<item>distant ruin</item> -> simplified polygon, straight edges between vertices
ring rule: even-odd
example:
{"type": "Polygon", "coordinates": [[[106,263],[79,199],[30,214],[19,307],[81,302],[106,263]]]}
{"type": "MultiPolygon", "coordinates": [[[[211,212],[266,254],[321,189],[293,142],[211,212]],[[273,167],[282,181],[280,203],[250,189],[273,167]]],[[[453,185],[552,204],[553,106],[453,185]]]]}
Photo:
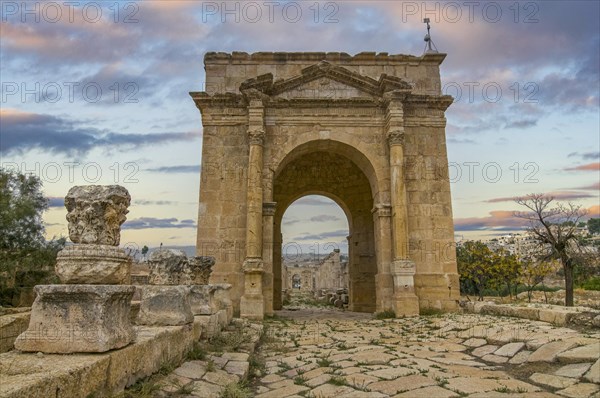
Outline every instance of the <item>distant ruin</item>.
{"type": "Polygon", "coordinates": [[[342,262],[339,249],[336,249],[325,258],[317,263],[303,264],[287,264],[283,265],[282,274],[282,289],[289,291],[296,291],[310,294],[318,297],[322,295],[320,291],[343,289],[348,289],[349,285],[348,272],[348,266],[347,262],[342,262]]]}

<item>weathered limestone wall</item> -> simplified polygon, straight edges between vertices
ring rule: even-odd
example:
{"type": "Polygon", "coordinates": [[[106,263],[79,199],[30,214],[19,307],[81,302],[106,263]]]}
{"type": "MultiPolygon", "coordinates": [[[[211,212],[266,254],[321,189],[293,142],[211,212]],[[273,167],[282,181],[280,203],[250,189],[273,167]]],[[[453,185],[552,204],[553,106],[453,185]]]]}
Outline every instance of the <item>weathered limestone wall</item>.
{"type": "Polygon", "coordinates": [[[226,92],[234,93],[239,92],[239,87],[246,79],[268,73],[272,73],[275,80],[289,78],[300,74],[302,69],[324,60],[377,80],[384,73],[393,76],[401,77],[415,85],[416,93],[440,95],[441,90],[438,63],[425,60],[421,57],[408,55],[389,55],[385,53],[364,52],[353,56],[345,53],[334,52],[326,53],[278,53],[262,52],[250,54],[243,52],[223,53],[212,52],[205,55],[206,83],[205,91],[210,94],[226,92]]]}
{"type": "MultiPolygon", "coordinates": [[[[244,124],[227,126],[215,121],[214,123],[204,123],[200,202],[197,245],[197,255],[215,256],[216,264],[211,277],[213,282],[232,284],[232,295],[236,311],[239,311],[239,299],[243,293],[243,276],[241,268],[245,253],[246,215],[246,187],[248,153],[247,133],[244,124]]],[[[244,110],[240,109],[240,118],[246,119],[244,110]]]]}
{"type": "Polygon", "coordinates": [[[341,263],[339,250],[336,250],[323,260],[315,273],[315,277],[316,283],[315,290],[324,289],[341,289],[348,288],[349,280],[347,265],[346,263],[341,263]]]}
{"type": "Polygon", "coordinates": [[[419,110],[409,108],[405,115],[406,141],[405,145],[406,167],[406,181],[408,205],[409,256],[416,264],[415,287],[422,307],[430,307],[447,310],[455,309],[460,294],[455,254],[453,221],[445,132],[445,122],[442,111],[430,111],[426,113],[419,110]]]}

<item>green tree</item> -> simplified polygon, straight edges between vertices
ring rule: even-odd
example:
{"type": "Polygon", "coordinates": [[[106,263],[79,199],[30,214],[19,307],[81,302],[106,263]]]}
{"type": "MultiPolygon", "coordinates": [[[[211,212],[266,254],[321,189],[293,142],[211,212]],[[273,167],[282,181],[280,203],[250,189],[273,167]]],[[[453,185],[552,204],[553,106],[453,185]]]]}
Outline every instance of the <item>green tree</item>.
{"type": "Polygon", "coordinates": [[[600,218],[590,218],[587,222],[587,224],[588,230],[590,234],[600,234],[600,218]]]}
{"type": "Polygon", "coordinates": [[[528,301],[531,302],[532,294],[535,287],[543,282],[544,278],[552,272],[552,267],[550,263],[546,261],[536,261],[532,259],[524,259],[519,279],[519,282],[526,287],[528,295],[528,301]]]}
{"type": "Polygon", "coordinates": [[[517,199],[516,203],[526,207],[528,211],[515,214],[521,218],[527,220],[529,224],[529,230],[542,248],[547,248],[546,255],[540,260],[547,261],[553,258],[558,259],[562,265],[565,281],[565,306],[573,306],[573,272],[576,264],[576,260],[581,251],[576,231],[576,226],[585,214],[581,207],[570,203],[564,205],[560,203],[553,204],[555,198],[541,194],[531,194],[525,197],[517,199]]]}
{"type": "Polygon", "coordinates": [[[0,305],[15,305],[18,301],[18,297],[22,288],[32,286],[40,282],[51,283],[56,281],[53,269],[57,252],[64,247],[65,239],[53,240],[47,243],[44,237],[44,228],[42,220],[42,213],[48,208],[47,201],[41,192],[42,185],[39,178],[10,171],[0,168],[0,305]]]}
{"type": "Polygon", "coordinates": [[[149,250],[148,246],[144,245],[141,250],[141,253],[144,257],[145,258],[149,250]]]}
{"type": "Polygon", "coordinates": [[[36,176],[17,173],[0,168],[0,250],[13,250],[26,248],[38,247],[44,243],[44,228],[42,222],[42,214],[48,207],[47,199],[43,195],[41,191],[41,181],[36,176]]]}
{"type": "Polygon", "coordinates": [[[521,271],[523,265],[514,254],[511,254],[504,249],[500,249],[494,253],[493,263],[496,268],[491,271],[496,273],[494,280],[498,285],[498,287],[505,284],[508,290],[509,295],[512,299],[513,292],[516,288],[519,282],[521,271]]]}
{"type": "Polygon", "coordinates": [[[483,301],[484,290],[497,285],[500,275],[498,258],[485,244],[480,241],[466,241],[463,245],[457,246],[457,262],[461,285],[461,290],[465,293],[472,293],[478,295],[480,301],[483,301]]]}

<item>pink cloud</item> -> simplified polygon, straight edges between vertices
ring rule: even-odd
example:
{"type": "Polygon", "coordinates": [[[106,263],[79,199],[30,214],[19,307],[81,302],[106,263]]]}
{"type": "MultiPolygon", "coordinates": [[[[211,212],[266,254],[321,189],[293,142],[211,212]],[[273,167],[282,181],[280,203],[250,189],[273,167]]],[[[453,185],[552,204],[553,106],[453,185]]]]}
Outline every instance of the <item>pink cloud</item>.
{"type": "Polygon", "coordinates": [[[497,210],[495,211],[490,211],[488,217],[480,217],[458,218],[454,219],[455,230],[458,231],[478,230],[493,229],[500,229],[511,230],[520,229],[527,226],[527,221],[514,216],[514,211],[497,210]]]}
{"type": "MultiPolygon", "coordinates": [[[[557,200],[571,200],[587,198],[592,198],[596,196],[589,193],[570,191],[553,191],[544,195],[550,196],[557,200]]],[[[486,201],[488,203],[513,202],[521,197],[519,196],[513,196],[509,197],[505,197],[493,198],[486,201]]]]}
{"type": "Polygon", "coordinates": [[[600,171],[600,162],[595,162],[587,164],[586,164],[569,168],[565,168],[565,170],[570,171],[600,171]]]}

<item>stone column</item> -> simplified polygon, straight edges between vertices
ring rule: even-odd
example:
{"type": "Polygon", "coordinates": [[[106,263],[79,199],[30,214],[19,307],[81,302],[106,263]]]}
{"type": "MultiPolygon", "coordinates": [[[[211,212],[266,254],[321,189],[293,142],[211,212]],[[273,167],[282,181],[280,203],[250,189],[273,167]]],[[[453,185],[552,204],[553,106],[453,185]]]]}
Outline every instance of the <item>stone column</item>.
{"type": "Polygon", "coordinates": [[[376,311],[381,312],[387,310],[394,310],[395,306],[393,298],[394,294],[394,284],[391,272],[392,252],[391,206],[388,204],[377,204],[372,211],[375,225],[375,236],[376,250],[378,257],[378,272],[376,276],[376,311]]]}
{"type": "Polygon", "coordinates": [[[415,293],[414,283],[415,265],[408,257],[408,228],[407,199],[404,170],[404,146],[405,142],[404,125],[403,94],[392,93],[388,100],[386,116],[386,130],[389,147],[390,161],[392,228],[393,239],[392,244],[393,259],[391,270],[394,281],[394,295],[396,316],[419,315],[418,299],[415,293]]]}
{"type": "Polygon", "coordinates": [[[273,268],[273,245],[274,231],[273,227],[274,223],[274,218],[276,207],[276,203],[272,202],[263,203],[263,262],[264,266],[263,281],[263,289],[265,308],[264,310],[266,315],[272,315],[274,307],[273,300],[274,279],[273,268]]]}
{"type": "Polygon", "coordinates": [[[263,319],[264,315],[264,300],[262,279],[264,270],[264,265],[262,255],[263,235],[262,216],[263,198],[262,175],[263,166],[264,124],[264,108],[262,100],[253,98],[249,100],[248,113],[248,125],[249,147],[247,198],[246,236],[246,257],[243,264],[244,280],[244,293],[240,302],[240,316],[244,318],[263,319]]]}

